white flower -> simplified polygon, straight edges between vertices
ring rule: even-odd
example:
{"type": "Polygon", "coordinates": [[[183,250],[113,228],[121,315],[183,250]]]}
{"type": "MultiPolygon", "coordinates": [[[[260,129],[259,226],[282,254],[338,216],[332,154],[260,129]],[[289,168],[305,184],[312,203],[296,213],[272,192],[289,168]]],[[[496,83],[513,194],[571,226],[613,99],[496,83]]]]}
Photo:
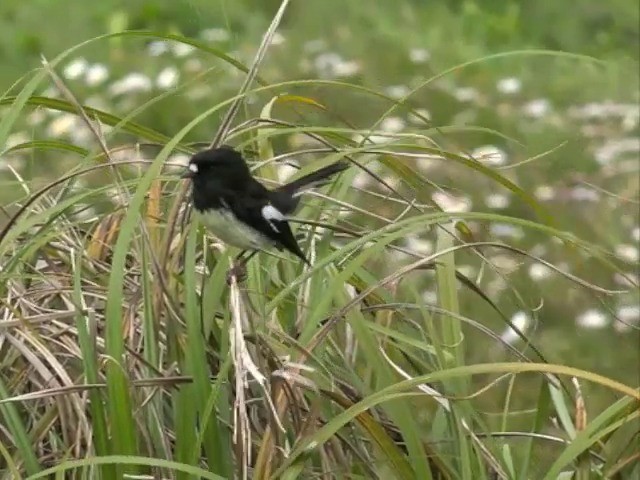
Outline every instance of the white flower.
{"type": "Polygon", "coordinates": [[[155,40],[150,43],[147,47],[148,52],[151,56],[156,57],[161,55],[165,53],[170,49],[166,41],[155,40]]]}
{"type": "Polygon", "coordinates": [[[608,163],[623,155],[628,154],[637,155],[640,150],[640,139],[632,137],[629,138],[617,139],[609,141],[597,149],[594,155],[597,162],[603,165],[608,163]]]}
{"type": "Polygon", "coordinates": [[[616,315],[619,319],[625,322],[629,323],[638,321],[640,318],[640,305],[624,305],[617,308],[616,315]]]}
{"type": "Polygon", "coordinates": [[[353,75],[359,71],[360,67],[357,62],[344,60],[339,54],[332,52],[327,52],[319,55],[315,58],[314,67],[323,78],[347,77],[353,75]]]}
{"type": "Polygon", "coordinates": [[[372,178],[366,171],[359,170],[354,177],[352,184],[354,188],[359,189],[363,189],[372,183],[372,178]]]}
{"type": "Polygon", "coordinates": [[[461,274],[470,279],[476,275],[476,270],[474,266],[470,265],[460,265],[457,267],[457,271],[461,274]]]}
{"type": "Polygon", "coordinates": [[[600,311],[595,309],[590,309],[580,314],[576,319],[576,324],[581,327],[587,329],[600,329],[605,327],[609,322],[607,315],[600,311]]]}
{"type": "Polygon", "coordinates": [[[506,254],[499,254],[493,256],[488,259],[496,268],[509,272],[514,272],[519,266],[519,262],[512,257],[506,254]]]}
{"type": "Polygon", "coordinates": [[[163,69],[158,75],[156,79],[156,84],[158,88],[163,89],[168,89],[174,87],[178,83],[179,75],[178,69],[172,66],[168,66],[163,69]]]}
{"type": "MultiPolygon", "coordinates": [[[[73,130],[69,132],[69,136],[72,142],[77,145],[86,146],[92,145],[95,139],[90,129],[88,129],[82,121],[78,118],[76,126],[73,130]]],[[[104,132],[109,133],[105,125],[104,132]]]]}
{"type": "Polygon", "coordinates": [[[395,99],[399,99],[404,97],[408,95],[410,91],[409,87],[405,85],[393,85],[385,88],[385,93],[390,97],[395,99]]]}
{"type": "Polygon", "coordinates": [[[380,125],[380,129],[385,132],[395,133],[403,130],[406,126],[406,122],[402,118],[395,116],[390,116],[392,117],[387,117],[383,119],[380,125]]]}
{"type": "Polygon", "coordinates": [[[109,89],[111,95],[115,96],[127,93],[131,93],[151,90],[152,86],[152,83],[148,76],[135,72],[129,74],[111,85],[109,89]]]}
{"type": "Polygon", "coordinates": [[[88,65],[87,61],[81,57],[74,60],[67,65],[64,70],[63,74],[66,78],[71,80],[76,79],[80,77],[84,74],[87,69],[88,65]]]}
{"type": "Polygon", "coordinates": [[[415,235],[411,235],[406,238],[404,242],[406,248],[418,254],[426,256],[432,254],[434,250],[433,242],[431,240],[423,239],[415,235]]]}
{"type": "MultiPolygon", "coordinates": [[[[48,97],[55,98],[60,96],[60,93],[56,86],[51,85],[46,88],[42,94],[43,96],[48,97]]],[[[54,110],[48,110],[48,112],[52,115],[54,115],[61,112],[59,112],[54,110]]]]}
{"type": "Polygon", "coordinates": [[[294,162],[290,160],[286,163],[277,163],[277,174],[279,182],[284,182],[300,170],[291,164],[296,162],[294,162]]]}
{"type": "Polygon", "coordinates": [[[539,263],[534,263],[529,267],[528,272],[529,275],[532,280],[537,281],[545,279],[551,276],[553,272],[551,268],[543,264],[539,263]]]}
{"type": "Polygon", "coordinates": [[[97,63],[90,66],[87,70],[85,74],[85,81],[87,85],[92,86],[96,86],[104,82],[109,76],[109,72],[107,68],[104,64],[97,63]]]}
{"type": "Polygon", "coordinates": [[[500,93],[505,94],[515,94],[520,92],[522,85],[520,80],[514,77],[508,77],[502,79],[498,81],[497,85],[497,89],[500,93]]]}
{"type": "MultiPolygon", "coordinates": [[[[511,323],[524,335],[531,321],[530,317],[528,316],[526,312],[520,311],[514,314],[511,319],[511,323]]],[[[512,344],[521,338],[520,337],[515,329],[510,326],[504,330],[500,337],[505,343],[512,344]]]]}
{"type": "Polygon", "coordinates": [[[382,181],[391,188],[395,190],[397,190],[399,187],[401,183],[401,178],[398,176],[394,174],[387,174],[389,175],[382,176],[382,181]]]}
{"type": "Polygon", "coordinates": [[[414,48],[410,50],[409,55],[411,62],[418,64],[424,63],[430,60],[430,55],[429,51],[423,48],[414,48]]]}
{"type": "Polygon", "coordinates": [[[623,119],[630,115],[636,116],[640,115],[637,104],[633,103],[626,104],[622,103],[615,103],[611,101],[605,101],[598,103],[591,103],[580,106],[575,106],[570,108],[568,114],[573,117],[584,120],[594,119],[609,118],[617,117],[623,119]]]}
{"type": "Polygon", "coordinates": [[[617,318],[614,324],[615,330],[622,333],[631,330],[635,324],[637,324],[640,320],[640,305],[624,305],[617,308],[616,313],[617,318]]]}
{"type": "Polygon", "coordinates": [[[551,109],[551,103],[546,99],[542,98],[540,99],[536,99],[529,102],[523,106],[523,111],[527,116],[538,119],[543,117],[547,115],[551,109]]]}
{"type": "Polygon", "coordinates": [[[472,151],[471,156],[476,160],[486,165],[491,166],[497,166],[505,164],[507,161],[507,156],[505,152],[499,148],[495,146],[491,145],[487,145],[476,148],[472,151]]]}
{"type": "Polygon", "coordinates": [[[503,209],[509,206],[510,200],[507,195],[496,193],[486,195],[485,199],[485,203],[489,208],[496,209],[503,209]]]}
{"type": "Polygon", "coordinates": [[[38,108],[29,113],[27,117],[27,121],[30,126],[35,126],[40,124],[45,120],[46,116],[44,112],[45,111],[40,108],[38,108]]]}
{"type": "Polygon", "coordinates": [[[173,54],[177,57],[184,57],[190,54],[195,50],[194,46],[188,44],[177,42],[171,44],[173,54]]]}
{"type": "Polygon", "coordinates": [[[200,37],[210,42],[224,42],[230,40],[230,35],[229,31],[224,28],[215,27],[204,30],[200,33],[200,37]]]}
{"type": "Polygon", "coordinates": [[[547,253],[548,249],[546,245],[539,243],[541,244],[537,244],[530,248],[529,252],[532,256],[536,256],[541,257],[545,255],[547,253]]]}
{"type": "Polygon", "coordinates": [[[629,262],[636,262],[640,259],[640,254],[637,247],[629,244],[618,244],[615,249],[616,255],[620,258],[629,262]]]}
{"type": "MultiPolygon", "coordinates": [[[[102,95],[97,94],[88,97],[85,99],[84,104],[92,108],[103,110],[109,110],[109,104],[102,95]]],[[[106,128],[106,125],[102,126],[106,128]]]]}
{"type": "Polygon", "coordinates": [[[438,297],[436,292],[431,290],[426,290],[428,291],[423,292],[422,297],[423,302],[426,304],[437,304],[438,300],[438,297]]]}
{"type": "Polygon", "coordinates": [[[415,158],[416,166],[422,171],[426,172],[436,167],[440,164],[444,157],[437,155],[426,154],[415,158]]]}
{"type": "Polygon", "coordinates": [[[570,190],[570,195],[573,200],[580,202],[597,202],[600,198],[600,194],[596,191],[590,188],[582,186],[577,186],[570,190]]]}
{"type": "Polygon", "coordinates": [[[202,61],[197,58],[188,58],[184,63],[183,67],[185,72],[198,72],[202,70],[203,70],[203,66],[202,61]]]}
{"type": "Polygon", "coordinates": [[[471,199],[467,197],[457,197],[447,193],[439,192],[434,192],[432,195],[432,200],[440,206],[445,212],[454,213],[466,212],[470,211],[472,204],[471,199]]]}
{"type": "Polygon", "coordinates": [[[47,128],[47,134],[51,137],[58,137],[68,135],[76,128],[78,124],[78,120],[76,115],[65,113],[58,116],[51,121],[47,128]]]}
{"type": "Polygon", "coordinates": [[[4,148],[8,150],[18,145],[28,142],[30,138],[26,133],[22,132],[17,132],[10,135],[6,138],[4,148]]]}
{"type": "MultiPolygon", "coordinates": [[[[4,172],[14,170],[21,171],[25,164],[25,157],[17,152],[11,152],[3,155],[2,161],[0,161],[0,172],[4,172]]],[[[2,269],[0,266],[0,272],[2,269]]]]}
{"type": "Polygon", "coordinates": [[[490,227],[490,232],[493,236],[513,238],[514,239],[520,239],[524,237],[524,233],[521,227],[510,224],[504,223],[492,223],[490,227]]]}
{"type": "Polygon", "coordinates": [[[285,41],[285,37],[279,32],[275,32],[271,40],[271,45],[276,46],[283,44],[285,41]]]}
{"type": "Polygon", "coordinates": [[[555,199],[555,189],[548,185],[541,185],[537,187],[534,192],[534,195],[538,200],[543,201],[549,201],[555,199]]]}
{"type": "Polygon", "coordinates": [[[328,52],[327,53],[323,53],[317,56],[314,63],[315,68],[320,72],[329,75],[329,73],[333,74],[333,72],[335,65],[343,61],[342,57],[338,53],[328,52]]]}
{"type": "Polygon", "coordinates": [[[454,97],[460,102],[467,102],[474,101],[478,99],[479,95],[478,91],[472,87],[463,87],[457,88],[454,92],[454,97]]]}
{"type": "Polygon", "coordinates": [[[341,78],[354,76],[356,74],[360,71],[360,64],[356,61],[344,61],[335,65],[334,69],[335,73],[335,76],[341,78]]]}
{"type": "Polygon", "coordinates": [[[488,282],[486,286],[486,292],[489,297],[492,298],[497,296],[504,292],[508,286],[504,278],[502,277],[495,277],[488,282]]]}
{"type": "Polygon", "coordinates": [[[634,273],[630,272],[626,272],[623,274],[616,272],[614,275],[614,281],[619,285],[629,288],[637,288],[640,283],[640,277],[634,273]]]}

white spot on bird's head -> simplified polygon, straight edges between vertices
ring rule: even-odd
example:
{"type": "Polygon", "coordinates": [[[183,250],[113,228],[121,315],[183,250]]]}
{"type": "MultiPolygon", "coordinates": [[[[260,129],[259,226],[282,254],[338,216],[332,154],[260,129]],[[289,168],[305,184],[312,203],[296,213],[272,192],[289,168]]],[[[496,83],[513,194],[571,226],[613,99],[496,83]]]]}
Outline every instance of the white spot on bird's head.
{"type": "Polygon", "coordinates": [[[194,173],[198,173],[198,168],[197,164],[193,163],[190,163],[188,167],[191,172],[194,173]]]}

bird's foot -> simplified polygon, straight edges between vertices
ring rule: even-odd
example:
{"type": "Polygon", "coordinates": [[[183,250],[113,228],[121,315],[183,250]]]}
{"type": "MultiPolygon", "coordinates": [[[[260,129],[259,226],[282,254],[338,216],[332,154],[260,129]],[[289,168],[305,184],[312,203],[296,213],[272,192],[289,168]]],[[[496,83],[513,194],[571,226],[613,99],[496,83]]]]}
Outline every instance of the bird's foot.
{"type": "Polygon", "coordinates": [[[245,262],[240,262],[235,264],[228,270],[226,279],[229,286],[233,283],[241,283],[245,281],[247,277],[247,268],[245,262]]]}

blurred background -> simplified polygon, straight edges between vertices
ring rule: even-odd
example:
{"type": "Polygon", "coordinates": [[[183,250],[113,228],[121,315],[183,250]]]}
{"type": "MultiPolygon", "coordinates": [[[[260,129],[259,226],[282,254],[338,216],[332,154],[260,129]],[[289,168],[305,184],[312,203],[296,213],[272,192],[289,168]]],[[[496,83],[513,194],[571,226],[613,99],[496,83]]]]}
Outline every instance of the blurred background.
{"type": "MultiPolygon", "coordinates": [[[[548,237],[507,225],[493,224],[486,235],[539,255],[563,270],[607,289],[627,289],[638,274],[640,232],[638,195],[639,153],[639,17],[637,0],[515,1],[421,1],[319,0],[292,3],[259,74],[268,84],[309,78],[357,84],[398,100],[419,87],[407,100],[424,118],[393,112],[378,127],[393,134],[425,127],[438,127],[445,147],[467,152],[521,186],[549,209],[564,229],[615,253],[610,259],[623,274],[604,269],[590,258],[572,254],[548,237]]],[[[8,99],[25,83],[24,76],[40,64],[42,54],[50,61],[67,49],[96,36],[127,30],[145,30],[189,36],[245,64],[249,64],[277,7],[278,1],[167,1],[3,0],[0,9],[0,87],[8,99]]],[[[132,114],[133,120],[170,137],[196,116],[237,91],[244,75],[212,54],[176,42],[129,36],[97,41],[75,49],[56,69],[82,104],[121,116],[132,114]]],[[[640,304],[637,293],[598,298],[540,264],[501,254],[492,259],[509,281],[495,279],[484,285],[488,294],[543,350],[549,360],[591,370],[632,385],[638,385],[640,304]],[[515,287],[531,308],[526,310],[512,298],[510,287],[515,287]]],[[[490,211],[530,219],[531,211],[512,195],[471,170],[424,158],[419,168],[442,189],[424,193],[447,211],[490,211]]],[[[255,116],[276,91],[306,96],[324,105],[331,115],[306,111],[305,122],[322,125],[339,118],[358,128],[369,128],[389,107],[389,102],[348,88],[312,83],[307,86],[284,87],[250,98],[245,111],[255,116]]],[[[50,151],[30,150],[5,154],[0,161],[1,201],[5,205],[24,195],[11,170],[36,183],[44,183],[66,171],[77,159],[50,151]]],[[[62,139],[74,145],[96,148],[92,137],[76,115],[38,107],[19,120],[2,151],[33,140],[62,139]]],[[[221,117],[214,116],[189,133],[188,141],[210,141],[221,117]]],[[[487,315],[487,324],[515,346],[520,341],[502,322],[487,315]]],[[[406,246],[422,253],[433,252],[433,238],[406,238],[406,246]]],[[[489,342],[471,345],[470,361],[486,361],[489,342]]],[[[463,308],[479,319],[488,307],[469,296],[463,308]]],[[[461,254],[459,268],[471,277],[478,275],[478,266],[461,254]]],[[[299,137],[278,139],[278,153],[299,146],[299,137]]],[[[427,279],[421,287],[426,302],[434,296],[433,288],[427,279]]],[[[38,93],[54,98],[61,94],[52,84],[38,93]]],[[[295,115],[282,108],[278,118],[293,119],[295,115]]],[[[610,404],[611,398],[594,399],[600,407],[610,404]]],[[[137,141],[134,135],[121,135],[121,142],[137,141]]],[[[86,189],[100,181],[89,179],[86,189]]]]}

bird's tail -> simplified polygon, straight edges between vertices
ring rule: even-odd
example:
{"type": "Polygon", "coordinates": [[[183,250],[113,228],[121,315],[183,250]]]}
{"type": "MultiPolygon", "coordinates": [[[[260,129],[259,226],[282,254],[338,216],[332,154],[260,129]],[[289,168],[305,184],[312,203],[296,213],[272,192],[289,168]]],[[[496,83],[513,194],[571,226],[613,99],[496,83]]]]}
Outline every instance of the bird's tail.
{"type": "Polygon", "coordinates": [[[290,194],[295,197],[307,190],[325,185],[329,181],[332,176],[345,170],[350,166],[349,162],[342,160],[329,165],[286,184],[278,188],[279,191],[290,194]]]}

